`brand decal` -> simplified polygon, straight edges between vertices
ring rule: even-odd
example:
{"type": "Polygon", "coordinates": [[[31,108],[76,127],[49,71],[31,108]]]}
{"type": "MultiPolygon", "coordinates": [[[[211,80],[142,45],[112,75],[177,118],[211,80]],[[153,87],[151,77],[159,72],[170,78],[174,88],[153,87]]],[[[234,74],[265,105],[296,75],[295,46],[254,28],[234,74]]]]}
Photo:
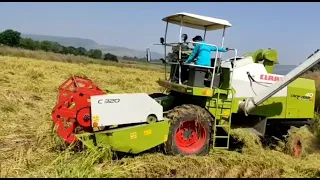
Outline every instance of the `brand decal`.
{"type": "Polygon", "coordinates": [[[120,99],[102,99],[98,100],[98,103],[101,104],[115,103],[119,103],[120,101],[120,99]]]}
{"type": "Polygon", "coordinates": [[[313,93],[308,93],[303,96],[294,94],[293,94],[290,96],[297,99],[298,100],[304,100],[311,101],[313,96],[313,93]]]}
{"type": "Polygon", "coordinates": [[[271,75],[261,74],[260,76],[260,80],[275,81],[275,82],[283,80],[282,79],[282,77],[271,75]]]}

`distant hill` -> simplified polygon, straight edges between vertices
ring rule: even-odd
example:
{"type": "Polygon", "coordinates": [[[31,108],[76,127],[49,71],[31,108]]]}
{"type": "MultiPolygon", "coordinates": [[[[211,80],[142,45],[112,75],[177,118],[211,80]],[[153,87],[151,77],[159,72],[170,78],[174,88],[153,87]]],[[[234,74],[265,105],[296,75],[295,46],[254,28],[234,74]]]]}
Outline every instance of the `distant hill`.
{"type": "MultiPolygon", "coordinates": [[[[83,47],[87,49],[99,49],[104,53],[110,53],[120,57],[127,56],[132,57],[137,56],[135,57],[141,58],[146,57],[146,51],[144,50],[138,50],[115,46],[103,45],[99,44],[93,40],[89,39],[73,37],[67,37],[55,36],[45,35],[25,34],[21,34],[21,37],[25,38],[29,38],[40,41],[44,41],[45,40],[57,42],[62,45],[65,46],[83,47]]],[[[152,59],[159,59],[163,57],[163,55],[159,53],[153,52],[151,54],[152,59]]]]}

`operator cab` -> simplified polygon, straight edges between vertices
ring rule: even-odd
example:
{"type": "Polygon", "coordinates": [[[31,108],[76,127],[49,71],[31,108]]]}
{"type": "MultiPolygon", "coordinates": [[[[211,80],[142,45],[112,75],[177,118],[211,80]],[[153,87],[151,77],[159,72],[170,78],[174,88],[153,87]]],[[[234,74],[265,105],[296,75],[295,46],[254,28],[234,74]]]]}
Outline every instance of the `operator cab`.
{"type": "MultiPolygon", "coordinates": [[[[206,34],[208,31],[223,30],[221,43],[221,47],[223,47],[224,41],[224,37],[226,28],[233,26],[226,20],[209,17],[188,13],[182,12],[184,13],[178,13],[161,19],[166,22],[165,36],[160,38],[160,44],[154,44],[156,45],[160,45],[164,47],[164,52],[165,56],[162,60],[165,65],[165,81],[172,84],[186,85],[186,86],[206,88],[222,88],[222,82],[228,82],[225,87],[229,87],[231,78],[229,73],[232,73],[233,61],[237,55],[237,50],[228,48],[228,51],[233,50],[235,54],[234,58],[228,63],[222,63],[221,57],[223,52],[218,52],[218,46],[213,44],[209,44],[207,40],[205,46],[217,47],[217,52],[211,52],[216,56],[211,59],[211,66],[203,66],[192,64],[183,64],[187,60],[193,49],[189,48],[188,44],[201,44],[200,42],[188,41],[188,35],[183,32],[183,27],[186,27],[199,30],[203,30],[203,40],[206,40],[206,34]],[[167,43],[167,38],[168,26],[170,24],[180,25],[180,30],[178,42],[167,43]],[[170,68],[170,77],[167,77],[167,68],[168,64],[170,68]],[[172,47],[172,53],[167,53],[167,46],[172,47]]],[[[150,57],[150,50],[148,47],[147,53],[147,57],[150,57]]],[[[147,58],[149,62],[151,60],[147,58]]]]}

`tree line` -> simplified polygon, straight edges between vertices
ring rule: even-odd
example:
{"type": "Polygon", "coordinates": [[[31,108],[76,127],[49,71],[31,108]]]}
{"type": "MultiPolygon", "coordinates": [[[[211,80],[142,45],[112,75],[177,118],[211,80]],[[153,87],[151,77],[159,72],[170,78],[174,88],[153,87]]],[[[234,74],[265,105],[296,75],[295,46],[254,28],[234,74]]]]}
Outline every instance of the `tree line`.
{"type": "Polygon", "coordinates": [[[44,40],[45,41],[37,41],[30,38],[22,38],[20,32],[10,29],[8,29],[0,33],[0,44],[12,47],[17,47],[30,50],[42,50],[47,52],[51,52],[63,54],[72,54],[78,56],[84,56],[89,57],[95,59],[100,59],[118,62],[118,58],[117,56],[110,53],[103,54],[101,50],[97,49],[92,49],[88,50],[82,47],[64,46],[56,42],[44,40]]]}
{"type": "Polygon", "coordinates": [[[133,61],[140,60],[145,61],[148,59],[146,57],[142,58],[139,58],[135,56],[133,57],[125,56],[121,57],[125,60],[129,60],[133,61]]]}

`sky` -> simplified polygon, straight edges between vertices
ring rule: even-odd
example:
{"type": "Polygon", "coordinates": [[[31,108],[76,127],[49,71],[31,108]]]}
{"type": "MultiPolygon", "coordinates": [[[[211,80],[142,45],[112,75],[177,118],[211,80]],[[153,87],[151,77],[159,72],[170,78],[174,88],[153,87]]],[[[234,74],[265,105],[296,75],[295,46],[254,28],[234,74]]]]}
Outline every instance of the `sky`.
{"type": "MultiPolygon", "coordinates": [[[[225,43],[224,47],[237,48],[240,55],[247,52],[257,50],[261,48],[272,48],[277,50],[279,54],[279,64],[292,65],[299,64],[304,61],[312,53],[320,47],[320,35],[319,31],[320,27],[319,19],[320,13],[320,3],[305,3],[291,2],[287,3],[275,2],[264,3],[226,2],[156,2],[135,2],[131,3],[125,2],[103,2],[105,3],[93,2],[89,3],[79,2],[70,3],[64,2],[48,2],[6,3],[0,2],[0,31],[7,29],[13,29],[22,33],[86,38],[91,39],[100,44],[126,47],[134,49],[143,50],[150,46],[151,51],[163,52],[163,48],[149,45],[159,42],[159,38],[164,36],[165,28],[165,23],[161,18],[180,12],[186,12],[228,20],[233,26],[226,30],[225,43]]],[[[206,41],[211,44],[215,44],[220,45],[221,41],[222,31],[207,32],[206,41]]],[[[174,42],[178,41],[179,35],[179,27],[175,25],[169,25],[168,32],[168,42],[174,42]]],[[[190,41],[195,35],[203,35],[202,31],[187,28],[182,31],[188,35],[190,41]]]]}

